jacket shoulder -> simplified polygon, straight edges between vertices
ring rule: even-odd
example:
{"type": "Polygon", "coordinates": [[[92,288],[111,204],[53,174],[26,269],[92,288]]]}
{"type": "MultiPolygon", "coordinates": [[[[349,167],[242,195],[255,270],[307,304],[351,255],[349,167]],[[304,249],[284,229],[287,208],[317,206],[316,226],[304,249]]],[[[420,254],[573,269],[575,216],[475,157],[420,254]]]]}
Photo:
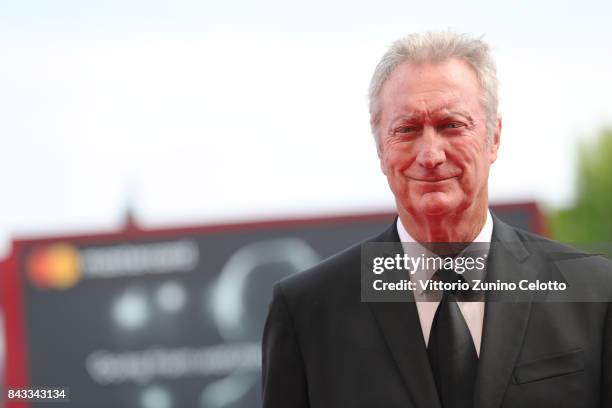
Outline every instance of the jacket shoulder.
{"type": "Polygon", "coordinates": [[[338,284],[347,283],[351,281],[353,276],[359,281],[359,276],[362,245],[369,241],[363,241],[329,257],[313,267],[304,271],[296,273],[281,280],[276,284],[286,297],[292,298],[307,295],[314,295],[334,286],[338,284]]]}
{"type": "Polygon", "coordinates": [[[593,261],[607,266],[612,273],[612,261],[599,254],[579,249],[571,245],[557,241],[529,232],[516,228],[514,228],[517,234],[525,244],[541,249],[545,253],[553,260],[563,261],[569,259],[581,259],[593,261]]]}
{"type": "Polygon", "coordinates": [[[580,281],[589,280],[593,282],[598,282],[602,285],[607,286],[612,286],[612,261],[603,256],[596,253],[590,253],[567,244],[556,241],[545,237],[510,226],[498,220],[497,224],[506,238],[510,236],[509,231],[513,234],[516,239],[521,242],[529,253],[543,257],[545,261],[555,264],[558,269],[567,277],[580,281]]]}
{"type": "Polygon", "coordinates": [[[297,308],[307,305],[338,303],[348,300],[360,302],[361,290],[361,257],[363,246],[373,242],[385,242],[395,240],[397,234],[394,224],[385,231],[378,235],[362,241],[328,258],[311,268],[294,274],[283,279],[276,283],[275,290],[282,294],[289,304],[293,304],[297,308]]]}

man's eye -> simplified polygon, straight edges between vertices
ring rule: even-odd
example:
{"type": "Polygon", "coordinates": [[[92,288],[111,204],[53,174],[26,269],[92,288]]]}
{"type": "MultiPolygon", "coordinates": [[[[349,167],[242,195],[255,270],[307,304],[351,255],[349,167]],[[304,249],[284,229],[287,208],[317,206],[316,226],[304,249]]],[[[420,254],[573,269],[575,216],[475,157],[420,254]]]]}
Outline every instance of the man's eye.
{"type": "Polygon", "coordinates": [[[399,127],[394,130],[394,134],[402,134],[411,133],[416,131],[419,129],[415,126],[402,126],[400,127],[399,127]]]}
{"type": "Polygon", "coordinates": [[[463,124],[458,122],[451,122],[446,124],[442,127],[449,129],[454,129],[458,128],[463,127],[463,124]]]}

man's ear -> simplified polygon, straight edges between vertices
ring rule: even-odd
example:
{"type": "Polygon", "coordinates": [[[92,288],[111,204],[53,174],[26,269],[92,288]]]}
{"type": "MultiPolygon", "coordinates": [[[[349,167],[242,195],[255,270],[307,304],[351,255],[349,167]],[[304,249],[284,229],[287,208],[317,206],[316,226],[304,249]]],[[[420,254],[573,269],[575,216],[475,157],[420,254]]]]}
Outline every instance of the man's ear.
{"type": "Polygon", "coordinates": [[[490,143],[489,152],[490,150],[490,164],[494,163],[497,159],[497,155],[501,140],[502,118],[500,114],[498,114],[496,124],[491,142],[490,143]]]}

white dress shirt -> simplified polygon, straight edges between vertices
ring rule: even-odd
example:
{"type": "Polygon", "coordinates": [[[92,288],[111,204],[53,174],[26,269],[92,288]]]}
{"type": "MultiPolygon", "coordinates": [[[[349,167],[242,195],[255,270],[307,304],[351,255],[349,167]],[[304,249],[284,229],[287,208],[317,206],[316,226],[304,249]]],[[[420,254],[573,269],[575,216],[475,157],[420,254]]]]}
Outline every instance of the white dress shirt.
{"type": "MultiPolygon", "coordinates": [[[[478,357],[480,353],[485,303],[484,301],[472,301],[470,302],[457,302],[460,310],[467,324],[473,340],[478,357]]],[[[432,300],[424,297],[422,291],[417,289],[414,293],[420,323],[426,346],[428,343],[434,317],[440,301],[432,300]]],[[[414,253],[416,242],[404,227],[398,216],[397,223],[397,228],[400,240],[403,244],[404,250],[409,255],[414,253]]],[[[485,223],[482,229],[473,242],[481,242],[490,244],[492,236],[493,226],[491,214],[488,210],[485,223]]],[[[415,271],[417,272],[413,275],[416,279],[431,278],[435,271],[425,271],[415,271]]],[[[420,247],[420,252],[432,254],[423,247],[420,247]]]]}

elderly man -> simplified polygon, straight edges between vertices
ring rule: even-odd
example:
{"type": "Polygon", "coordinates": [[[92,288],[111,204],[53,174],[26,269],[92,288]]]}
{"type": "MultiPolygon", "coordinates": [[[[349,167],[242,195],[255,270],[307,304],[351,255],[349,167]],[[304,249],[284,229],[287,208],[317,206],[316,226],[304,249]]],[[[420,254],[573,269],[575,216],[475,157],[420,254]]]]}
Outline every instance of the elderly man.
{"type": "MultiPolygon", "coordinates": [[[[413,34],[394,43],[377,66],[370,87],[370,112],[381,168],[395,197],[398,215],[396,222],[379,236],[347,250],[302,273],[287,278],[276,285],[263,337],[263,402],[265,408],[331,407],[442,408],[612,407],[612,265],[605,258],[580,254],[566,247],[505,225],[488,211],[488,174],[500,148],[501,118],[497,112],[497,84],[495,67],[486,44],[479,39],[449,32],[413,34]],[[470,302],[459,299],[457,293],[445,291],[433,301],[420,301],[416,295],[407,295],[408,302],[363,302],[360,271],[363,245],[386,242],[405,243],[486,243],[489,253],[480,281],[515,283],[542,279],[562,281],[571,287],[591,288],[587,295],[598,295],[578,302],[540,301],[550,293],[532,293],[517,300],[495,302],[487,295],[470,302]]],[[[429,277],[445,281],[439,270],[429,277]]]]}

